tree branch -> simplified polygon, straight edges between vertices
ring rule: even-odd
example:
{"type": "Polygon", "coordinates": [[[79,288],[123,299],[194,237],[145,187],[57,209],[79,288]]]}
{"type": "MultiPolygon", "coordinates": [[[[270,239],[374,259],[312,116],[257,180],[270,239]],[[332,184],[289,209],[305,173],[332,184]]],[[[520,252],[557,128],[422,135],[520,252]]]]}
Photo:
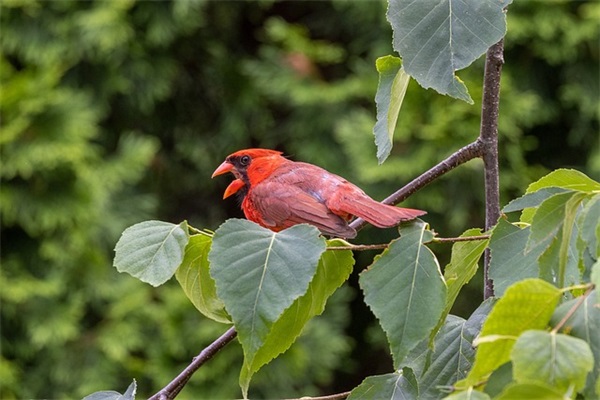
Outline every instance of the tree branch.
{"type": "MultiPolygon", "coordinates": [[[[479,140],[482,144],[483,158],[485,173],[485,192],[486,216],[485,229],[489,230],[497,223],[500,216],[498,151],[498,122],[501,72],[504,61],[503,56],[503,39],[489,48],[486,56],[480,130],[479,140]]],[[[493,283],[489,276],[489,267],[491,256],[489,248],[484,251],[484,300],[494,295],[493,283]]]]}
{"type": "MultiPolygon", "coordinates": [[[[458,150],[447,158],[436,165],[382,201],[385,204],[395,205],[407,198],[436,179],[464,163],[478,157],[482,157],[483,153],[483,142],[478,140],[469,144],[458,150]]],[[[353,228],[359,230],[367,224],[363,219],[357,218],[349,225],[353,228]]]]}
{"type": "Polygon", "coordinates": [[[232,327],[212,343],[203,350],[200,353],[183,371],[166,386],[154,395],[149,398],[149,400],[170,400],[176,397],[191,377],[194,372],[200,368],[203,364],[209,360],[227,344],[233,340],[237,335],[237,331],[232,327]]]}

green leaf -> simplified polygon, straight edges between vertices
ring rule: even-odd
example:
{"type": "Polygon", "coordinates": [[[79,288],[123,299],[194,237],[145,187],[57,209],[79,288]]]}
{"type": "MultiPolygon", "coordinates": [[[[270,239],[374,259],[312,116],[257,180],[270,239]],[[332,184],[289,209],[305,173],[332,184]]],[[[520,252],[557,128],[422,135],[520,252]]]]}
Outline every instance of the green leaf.
{"type": "Polygon", "coordinates": [[[595,260],[600,259],[600,193],[591,197],[589,201],[585,205],[578,218],[578,226],[580,227],[579,236],[583,244],[581,251],[588,251],[590,256],[595,260]]]}
{"type": "MultiPolygon", "coordinates": [[[[294,302],[273,325],[263,345],[257,352],[251,363],[245,359],[240,376],[240,382],[243,392],[247,392],[251,378],[261,367],[269,362],[278,355],[284,352],[290,347],[300,334],[306,323],[315,316],[319,315],[324,311],[327,300],[350,276],[354,262],[351,250],[329,250],[322,254],[316,272],[305,294],[298,298],[294,302]]],[[[345,241],[338,239],[328,241],[327,246],[343,246],[345,241]]]]}
{"type": "MultiPolygon", "coordinates": [[[[594,358],[594,369],[587,375],[586,385],[583,394],[588,398],[593,398],[600,397],[600,392],[596,391],[595,387],[600,379],[600,335],[597,333],[600,332],[600,299],[596,298],[597,289],[588,295],[584,302],[580,304],[562,326],[561,332],[583,340],[589,345],[594,358]]],[[[551,320],[551,325],[557,325],[574,307],[578,305],[580,298],[575,298],[560,305],[556,310],[551,320]]]]}
{"type": "Polygon", "coordinates": [[[84,397],[83,400],[134,400],[136,393],[137,389],[137,385],[135,380],[129,385],[129,386],[124,394],[114,391],[102,391],[96,392],[84,397]]]}
{"type": "Polygon", "coordinates": [[[555,194],[563,193],[568,190],[566,189],[555,187],[547,187],[549,188],[544,188],[531,193],[527,193],[521,197],[513,200],[506,205],[502,210],[503,213],[507,213],[522,210],[528,208],[535,208],[539,206],[543,201],[555,194]]]}
{"type": "Polygon", "coordinates": [[[210,250],[212,242],[212,238],[207,235],[200,234],[196,235],[192,235],[186,248],[183,261],[176,273],[176,277],[186,295],[197,309],[205,316],[218,322],[225,323],[231,323],[231,318],[225,310],[223,302],[217,296],[215,283],[210,275],[209,270],[208,254],[210,250]]]}
{"type": "Polygon", "coordinates": [[[385,399],[394,400],[415,399],[419,398],[416,377],[410,368],[403,368],[401,372],[397,372],[388,374],[368,377],[358,386],[353,389],[347,400],[387,400],[385,399]]]}
{"type": "Polygon", "coordinates": [[[518,339],[513,348],[511,357],[513,364],[513,374],[515,381],[521,383],[538,382],[565,391],[572,385],[577,392],[584,387],[587,374],[593,367],[593,356],[589,346],[585,341],[567,335],[537,330],[531,330],[523,333],[518,339]]]}
{"type": "Polygon", "coordinates": [[[530,234],[530,226],[522,229],[514,225],[504,219],[500,219],[498,223],[494,228],[491,234],[489,245],[491,252],[491,260],[489,268],[489,275],[493,282],[495,295],[499,297],[503,296],[507,288],[513,284],[528,278],[535,278],[539,277],[539,265],[538,260],[544,251],[545,243],[540,244],[536,248],[526,251],[527,240],[530,234]]]}
{"type": "Polygon", "coordinates": [[[513,383],[512,370],[512,362],[507,362],[495,370],[490,376],[485,385],[484,392],[494,398],[504,391],[509,385],[513,383]]]}
{"type": "Polygon", "coordinates": [[[511,1],[482,0],[474,1],[444,0],[436,1],[390,0],[387,15],[394,32],[393,41],[394,49],[401,55],[405,71],[413,77],[425,88],[433,88],[441,94],[446,94],[472,104],[473,102],[463,82],[455,75],[455,71],[464,69],[486,52],[488,48],[499,41],[505,35],[506,29],[505,14],[503,10],[511,1]]]}
{"type": "Polygon", "coordinates": [[[537,279],[527,279],[510,286],[496,304],[484,324],[478,342],[479,342],[475,362],[472,369],[463,384],[465,387],[477,385],[483,381],[497,368],[509,360],[512,348],[517,337],[526,330],[535,329],[543,329],[547,324],[561,296],[561,291],[547,282],[537,279]]]}
{"type": "Polygon", "coordinates": [[[403,229],[401,238],[391,242],[389,246],[366,271],[360,274],[359,282],[364,294],[365,301],[379,320],[381,325],[387,336],[392,352],[395,367],[398,368],[405,356],[426,336],[432,331],[444,309],[446,296],[446,287],[436,259],[429,249],[422,243],[423,237],[427,234],[423,223],[418,229],[414,228],[403,229]]]}
{"type": "Polygon", "coordinates": [[[579,171],[571,169],[559,169],[552,172],[533,183],[527,188],[526,193],[531,193],[543,188],[552,187],[557,187],[569,190],[586,192],[588,193],[600,190],[600,184],[579,171]]]}
{"type": "Polygon", "coordinates": [[[420,398],[439,398],[443,388],[452,387],[457,380],[463,379],[471,368],[475,355],[475,350],[472,345],[473,341],[477,337],[486,318],[492,308],[494,300],[490,299],[483,302],[466,321],[460,317],[449,315],[436,336],[432,347],[428,338],[424,339],[419,345],[408,354],[405,365],[413,370],[418,379],[420,398]]]}
{"type": "Polygon", "coordinates": [[[396,126],[401,106],[411,77],[403,70],[401,59],[389,55],[376,59],[376,67],[379,74],[379,82],[375,99],[377,107],[377,121],[374,127],[375,142],[377,147],[377,157],[380,165],[386,160],[390,153],[393,145],[393,136],[396,126]]]}
{"type": "Polygon", "coordinates": [[[216,230],[213,239],[213,244],[208,256],[211,263],[210,272],[216,283],[217,291],[234,323],[242,346],[246,365],[252,365],[258,352],[264,344],[275,323],[293,302],[306,293],[310,282],[316,273],[318,262],[326,246],[317,228],[304,224],[297,225],[277,233],[264,228],[250,221],[238,219],[229,219],[216,230]]]}
{"type": "Polygon", "coordinates": [[[566,205],[574,195],[573,191],[554,195],[542,202],[535,212],[531,225],[531,233],[528,240],[527,249],[529,251],[543,243],[549,245],[551,241],[562,227],[565,219],[566,205]]]}
{"type": "MultiPolygon", "coordinates": [[[[573,216],[570,217],[569,207],[567,203],[565,210],[565,219],[562,227],[551,241],[548,247],[539,258],[539,264],[540,278],[555,284],[558,287],[577,285],[581,283],[581,273],[577,245],[578,230],[573,216]],[[565,237],[565,231],[568,236],[565,237]]],[[[579,196],[584,194],[580,193],[576,193],[572,200],[579,196]]],[[[577,210],[573,210],[574,215],[577,210]]]]}
{"type": "MultiPolygon", "coordinates": [[[[597,303],[600,303],[600,260],[599,260],[593,265],[591,275],[591,282],[595,285],[596,289],[597,303]]],[[[600,362],[600,357],[599,360],[600,362]]]]}
{"type": "Polygon", "coordinates": [[[178,225],[160,221],[146,221],[127,228],[122,234],[115,248],[114,265],[119,272],[126,272],[139,279],[154,286],[159,286],[171,278],[183,260],[185,249],[189,239],[187,222],[183,222],[178,225]]]}
{"type": "MultiPolygon", "coordinates": [[[[447,293],[445,309],[442,315],[444,319],[449,313],[462,287],[470,281],[477,271],[479,260],[488,244],[489,240],[477,240],[471,241],[457,242],[453,244],[451,258],[450,262],[444,270],[444,276],[447,286],[447,293]]],[[[475,228],[466,231],[459,237],[464,237],[477,236],[482,234],[480,229],[475,228]]]]}
{"type": "Polygon", "coordinates": [[[474,389],[471,387],[464,391],[456,392],[444,398],[446,400],[490,400],[490,396],[485,393],[474,389]]]}
{"type": "Polygon", "coordinates": [[[553,400],[569,398],[569,397],[566,393],[562,393],[555,388],[539,383],[514,383],[507,386],[505,390],[497,397],[493,400],[514,400],[518,399],[537,400],[553,400]]]}

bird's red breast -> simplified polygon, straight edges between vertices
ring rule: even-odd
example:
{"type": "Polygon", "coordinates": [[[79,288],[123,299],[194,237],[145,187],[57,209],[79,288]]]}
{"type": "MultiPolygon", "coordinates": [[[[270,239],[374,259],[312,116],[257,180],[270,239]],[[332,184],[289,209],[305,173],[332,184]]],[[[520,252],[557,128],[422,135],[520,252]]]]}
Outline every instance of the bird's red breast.
{"type": "Polygon", "coordinates": [[[246,149],[231,154],[213,173],[213,177],[230,171],[236,178],[227,188],[224,197],[237,193],[243,196],[242,209],[246,218],[274,231],[279,231],[300,223],[309,223],[320,229],[323,234],[346,238],[350,238],[356,236],[356,231],[348,225],[348,219],[357,216],[378,227],[390,227],[425,214],[424,211],[391,206],[380,203],[372,199],[359,188],[341,177],[312,164],[288,160],[277,151],[264,149],[246,149]]]}

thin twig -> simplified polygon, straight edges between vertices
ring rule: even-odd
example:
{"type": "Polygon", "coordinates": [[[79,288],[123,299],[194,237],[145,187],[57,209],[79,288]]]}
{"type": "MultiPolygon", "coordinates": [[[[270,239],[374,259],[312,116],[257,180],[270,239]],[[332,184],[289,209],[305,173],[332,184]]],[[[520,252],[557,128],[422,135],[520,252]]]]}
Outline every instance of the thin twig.
{"type": "Polygon", "coordinates": [[[594,288],[594,285],[589,285],[589,286],[584,294],[578,298],[577,302],[572,306],[561,320],[557,324],[551,331],[553,333],[557,333],[562,327],[572,316],[576,311],[583,303],[590,294],[594,288]]]}
{"type": "Polygon", "coordinates": [[[386,244],[361,245],[339,246],[330,246],[325,249],[328,250],[333,250],[337,251],[346,250],[358,251],[373,250],[379,250],[387,248],[390,245],[386,243],[386,244]]]}
{"type": "MultiPolygon", "coordinates": [[[[330,246],[325,249],[327,250],[339,251],[348,250],[355,251],[378,250],[385,249],[389,247],[389,243],[385,243],[383,244],[361,245],[354,245],[352,244],[344,246],[330,246]]],[[[424,244],[433,243],[449,243],[471,241],[475,241],[486,240],[490,238],[490,235],[479,235],[477,236],[453,237],[449,238],[435,237],[431,240],[427,242],[424,242],[424,244]]]]}
{"type": "Polygon", "coordinates": [[[452,243],[456,242],[475,241],[486,240],[490,238],[490,235],[479,235],[477,236],[470,236],[460,237],[448,238],[434,237],[431,241],[426,243],[452,243]]]}
{"type": "Polygon", "coordinates": [[[205,362],[209,360],[220,350],[237,336],[237,331],[232,327],[203,350],[183,371],[166,386],[154,395],[149,398],[149,400],[169,400],[174,399],[183,388],[194,372],[202,366],[205,362]]]}
{"type": "MultiPolygon", "coordinates": [[[[483,158],[485,173],[485,192],[486,216],[485,229],[489,230],[497,223],[500,217],[499,190],[498,136],[498,124],[501,70],[504,62],[503,55],[503,39],[489,48],[486,55],[480,131],[479,139],[483,145],[483,158]]],[[[489,248],[484,251],[484,300],[494,295],[493,283],[489,276],[489,266],[491,259],[491,254],[489,248]]]]}

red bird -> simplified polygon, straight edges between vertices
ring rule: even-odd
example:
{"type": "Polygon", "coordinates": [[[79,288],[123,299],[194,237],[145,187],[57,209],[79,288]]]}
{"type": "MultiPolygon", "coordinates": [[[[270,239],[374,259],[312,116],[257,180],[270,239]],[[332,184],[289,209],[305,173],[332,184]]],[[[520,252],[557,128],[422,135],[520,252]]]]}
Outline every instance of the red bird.
{"type": "Polygon", "coordinates": [[[323,234],[344,238],[354,238],[357,232],[347,224],[353,216],[357,216],[378,227],[392,227],[403,221],[413,219],[424,214],[424,211],[391,206],[377,202],[367,195],[358,187],[341,177],[312,164],[292,161],[283,157],[279,151],[263,149],[245,149],[232,154],[213,172],[212,177],[231,171],[236,178],[227,188],[222,198],[226,198],[237,192],[243,198],[241,207],[247,219],[274,231],[279,231],[300,223],[308,223],[318,228],[323,234]]]}

